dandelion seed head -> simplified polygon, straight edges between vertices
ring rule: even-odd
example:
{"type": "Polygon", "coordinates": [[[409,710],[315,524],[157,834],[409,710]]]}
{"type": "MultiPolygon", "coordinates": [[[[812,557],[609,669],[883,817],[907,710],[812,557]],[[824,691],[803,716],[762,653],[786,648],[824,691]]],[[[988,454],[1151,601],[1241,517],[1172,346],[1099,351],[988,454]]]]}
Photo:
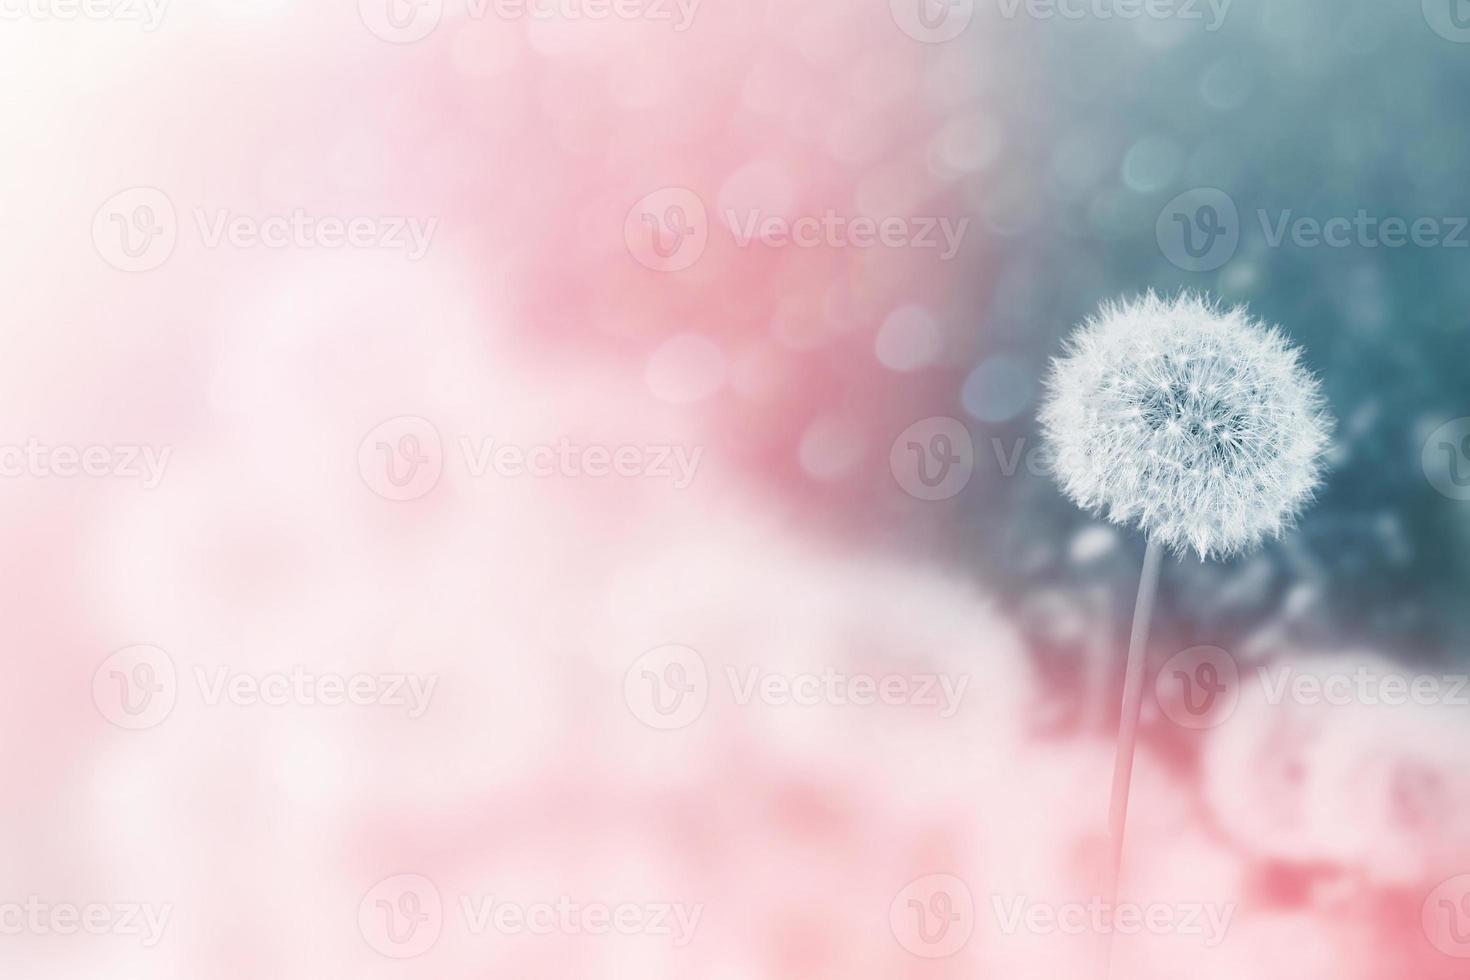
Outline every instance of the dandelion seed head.
{"type": "Polygon", "coordinates": [[[1252,548],[1287,529],[1318,488],[1332,424],[1316,379],[1300,364],[1300,355],[1277,328],[1252,319],[1243,307],[1226,308],[1190,292],[1168,300],[1151,293],[1134,301],[1110,303],[1085,322],[1068,341],[1065,356],[1054,361],[1040,420],[1059,485],[1075,503],[1116,523],[1137,525],[1147,536],[1177,552],[1193,549],[1202,558],[1229,556],[1252,548]]]}

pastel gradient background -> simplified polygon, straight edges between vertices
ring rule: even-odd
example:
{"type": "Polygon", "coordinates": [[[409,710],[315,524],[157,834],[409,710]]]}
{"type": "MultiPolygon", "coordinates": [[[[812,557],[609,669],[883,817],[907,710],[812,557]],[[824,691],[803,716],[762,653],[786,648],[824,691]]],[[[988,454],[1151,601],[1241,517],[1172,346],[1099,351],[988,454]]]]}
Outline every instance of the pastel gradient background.
{"type": "Polygon", "coordinates": [[[0,522],[4,522],[0,973],[25,978],[938,978],[1100,977],[1106,929],[1045,926],[1098,894],[1121,667],[1143,542],[1078,511],[1054,490],[1034,441],[1039,378],[1070,327],[1105,298],[1147,290],[1206,289],[1281,324],[1303,347],[1340,420],[1327,489],[1289,538],[1231,563],[1166,562],[1121,895],[1163,925],[1113,937],[1116,977],[1456,979],[1470,969],[1470,698],[1462,689],[1467,634],[1467,250],[1453,244],[1455,217],[1470,214],[1470,13],[1463,0],[1239,0],[1116,16],[1128,3],[1027,4],[985,0],[708,0],[591,8],[424,0],[179,0],[155,10],[120,0],[0,0],[0,339],[0,522]],[[1358,214],[1438,221],[1436,244],[1272,242],[1277,222],[1358,214]],[[629,909],[624,927],[475,925],[483,902],[629,909]],[[91,930],[26,917],[25,905],[169,909],[155,942],[113,918],[91,930]],[[297,691],[263,704],[250,682],[305,675],[359,685],[373,703],[322,703],[297,691]],[[1272,697],[1280,675],[1357,680],[1344,698],[1272,697]],[[374,699],[407,676],[434,685],[422,711],[374,699]],[[1217,707],[1200,715],[1177,679],[1222,678],[1217,707]],[[1383,679],[1425,680],[1423,696],[1385,704],[1383,679]],[[683,936],[652,920],[676,906],[699,917],[683,936]]]}

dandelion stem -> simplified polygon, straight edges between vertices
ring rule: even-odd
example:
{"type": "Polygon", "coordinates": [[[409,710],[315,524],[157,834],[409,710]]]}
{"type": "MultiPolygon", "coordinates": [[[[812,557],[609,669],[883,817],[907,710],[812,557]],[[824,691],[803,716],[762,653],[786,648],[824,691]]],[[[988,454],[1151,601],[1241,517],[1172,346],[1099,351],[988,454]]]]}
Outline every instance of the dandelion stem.
{"type": "Polygon", "coordinates": [[[1146,548],[1137,596],[1127,658],[1124,691],[1110,801],[1109,828],[1111,849],[1110,880],[1112,898],[1116,900],[1124,846],[1129,794],[1144,688],[1147,643],[1164,550],[1158,541],[1149,539],[1146,548]]]}

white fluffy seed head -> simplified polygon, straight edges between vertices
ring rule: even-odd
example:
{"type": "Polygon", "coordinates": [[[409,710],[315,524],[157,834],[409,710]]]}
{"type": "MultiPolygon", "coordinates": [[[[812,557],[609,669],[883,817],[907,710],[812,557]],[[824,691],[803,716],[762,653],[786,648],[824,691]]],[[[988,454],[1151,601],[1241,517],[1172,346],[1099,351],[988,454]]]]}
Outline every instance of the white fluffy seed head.
{"type": "Polygon", "coordinates": [[[1315,380],[1299,363],[1299,353],[1276,328],[1253,320],[1242,307],[1224,309],[1209,299],[1187,292],[1170,301],[1150,293],[1139,300],[1106,304],[1069,338],[1065,356],[1054,361],[1040,420],[1059,485],[1078,505],[1120,524],[1136,523],[1147,536],[1177,552],[1193,548],[1201,558],[1226,557],[1252,548],[1287,528],[1317,489],[1333,424],[1315,380]]]}

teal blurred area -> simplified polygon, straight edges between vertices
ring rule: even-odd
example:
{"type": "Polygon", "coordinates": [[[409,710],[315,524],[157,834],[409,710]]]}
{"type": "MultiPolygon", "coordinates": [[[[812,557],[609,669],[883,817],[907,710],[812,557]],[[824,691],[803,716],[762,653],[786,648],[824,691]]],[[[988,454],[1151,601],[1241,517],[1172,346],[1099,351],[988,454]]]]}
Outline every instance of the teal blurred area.
{"type": "MultiPolygon", "coordinates": [[[[1215,642],[1242,642],[1263,632],[1315,647],[1367,646],[1409,660],[1453,662],[1463,658],[1469,633],[1470,507],[1445,480],[1470,470],[1470,440],[1442,440],[1435,430],[1470,413],[1470,4],[1462,0],[1239,0],[1213,8],[1192,0],[1153,5],[1169,16],[1116,16],[1127,5],[1098,0],[1056,4],[992,1],[975,15],[985,55],[974,74],[1001,145],[981,189],[970,194],[982,274],[964,287],[977,327],[972,367],[981,374],[998,358],[1030,366],[1038,377],[1068,331],[1104,299],[1146,291],[1207,291],[1284,327],[1321,379],[1339,424],[1327,486],[1296,532],[1259,554],[1216,566],[1180,559],[1165,592],[1172,614],[1215,642]]],[[[1118,610],[1132,600],[1125,585],[1143,545],[1129,532],[1106,538],[1044,478],[1009,478],[1002,458],[1036,440],[1035,394],[1024,408],[993,410],[984,384],[957,395],[976,437],[976,480],[952,545],[1023,607],[1052,585],[1074,595],[1089,582],[1107,582],[1118,610]]]]}

